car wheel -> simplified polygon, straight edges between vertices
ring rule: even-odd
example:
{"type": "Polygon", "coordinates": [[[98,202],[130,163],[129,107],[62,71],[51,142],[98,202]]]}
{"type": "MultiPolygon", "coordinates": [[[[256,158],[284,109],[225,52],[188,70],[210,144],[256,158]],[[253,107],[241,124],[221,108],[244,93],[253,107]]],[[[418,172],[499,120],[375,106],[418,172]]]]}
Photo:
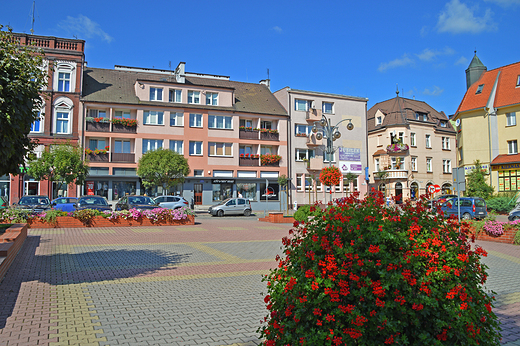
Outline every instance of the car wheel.
{"type": "Polygon", "coordinates": [[[218,210],[217,215],[218,217],[222,217],[224,215],[224,211],[222,210],[218,210]]]}
{"type": "Polygon", "coordinates": [[[471,215],[468,213],[464,213],[462,216],[463,219],[465,220],[469,220],[471,219],[471,215]]]}
{"type": "Polygon", "coordinates": [[[244,216],[250,216],[251,214],[251,210],[248,209],[244,211],[244,216]]]}

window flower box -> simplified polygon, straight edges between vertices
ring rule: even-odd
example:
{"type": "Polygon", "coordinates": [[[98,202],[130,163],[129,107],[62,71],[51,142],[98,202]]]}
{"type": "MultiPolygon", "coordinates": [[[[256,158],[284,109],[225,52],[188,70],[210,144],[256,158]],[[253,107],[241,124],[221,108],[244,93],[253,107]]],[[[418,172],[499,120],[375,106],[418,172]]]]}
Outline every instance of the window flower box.
{"type": "Polygon", "coordinates": [[[388,154],[402,153],[407,151],[409,150],[409,146],[407,144],[403,144],[401,141],[397,140],[395,143],[388,145],[386,149],[388,154]]]}
{"type": "Polygon", "coordinates": [[[86,120],[86,131],[99,132],[109,132],[110,130],[110,120],[106,118],[101,118],[87,117],[86,120]]]}
{"type": "Polygon", "coordinates": [[[280,155],[270,154],[266,154],[264,155],[260,155],[261,165],[264,166],[270,166],[279,167],[279,161],[281,160],[281,156],[280,155]]]}

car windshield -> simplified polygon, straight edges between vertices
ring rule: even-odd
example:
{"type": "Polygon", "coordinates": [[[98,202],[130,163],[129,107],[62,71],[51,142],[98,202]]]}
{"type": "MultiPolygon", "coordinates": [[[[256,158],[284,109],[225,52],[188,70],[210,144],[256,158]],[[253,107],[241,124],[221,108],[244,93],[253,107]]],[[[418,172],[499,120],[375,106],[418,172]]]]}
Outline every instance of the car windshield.
{"type": "Polygon", "coordinates": [[[34,205],[49,204],[49,199],[45,197],[22,197],[19,202],[20,205],[34,205]]]}
{"type": "Polygon", "coordinates": [[[142,196],[130,196],[132,197],[128,197],[128,202],[131,204],[150,205],[155,204],[155,203],[150,197],[142,196]]]}
{"type": "Polygon", "coordinates": [[[85,198],[81,198],[79,201],[80,204],[99,205],[108,205],[107,201],[103,198],[99,197],[83,197],[85,198]]]}
{"type": "Polygon", "coordinates": [[[226,199],[217,204],[217,205],[221,205],[225,204],[230,200],[232,199],[229,198],[227,199],[226,199]]]}

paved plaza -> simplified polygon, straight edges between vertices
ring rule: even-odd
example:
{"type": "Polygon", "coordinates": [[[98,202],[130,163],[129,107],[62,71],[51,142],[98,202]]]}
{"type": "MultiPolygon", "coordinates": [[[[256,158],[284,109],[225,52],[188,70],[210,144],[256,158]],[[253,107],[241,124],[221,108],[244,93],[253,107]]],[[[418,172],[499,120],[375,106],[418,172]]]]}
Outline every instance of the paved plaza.
{"type": "MultiPolygon", "coordinates": [[[[274,224],[258,222],[255,218],[235,217],[221,218],[197,217],[195,226],[127,227],[67,229],[32,229],[19,255],[0,286],[0,346],[15,345],[227,345],[237,344],[257,345],[259,341],[256,331],[266,311],[262,300],[267,290],[260,277],[275,265],[274,257],[280,253],[281,238],[287,234],[290,224],[274,224]]],[[[479,242],[490,254],[484,261],[490,268],[487,288],[497,293],[496,311],[502,322],[504,346],[520,346],[520,247],[497,243],[479,242]]]]}

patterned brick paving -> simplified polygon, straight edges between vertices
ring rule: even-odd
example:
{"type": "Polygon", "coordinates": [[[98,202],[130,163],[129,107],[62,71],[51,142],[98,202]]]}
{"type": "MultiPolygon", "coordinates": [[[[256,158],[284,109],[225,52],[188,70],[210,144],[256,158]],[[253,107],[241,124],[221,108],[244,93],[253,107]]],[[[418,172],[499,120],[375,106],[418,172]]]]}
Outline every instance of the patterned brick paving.
{"type": "MultiPolygon", "coordinates": [[[[195,226],[169,227],[70,229],[39,229],[31,230],[24,246],[0,287],[0,346],[17,345],[258,345],[256,330],[265,311],[262,298],[265,293],[265,286],[260,277],[275,265],[274,258],[280,252],[281,240],[290,225],[261,223],[252,218],[198,218],[195,226]]],[[[520,247],[511,245],[479,241],[480,245],[490,253],[483,261],[490,267],[487,288],[497,293],[496,311],[502,323],[503,346],[520,346],[520,247]]]]}

